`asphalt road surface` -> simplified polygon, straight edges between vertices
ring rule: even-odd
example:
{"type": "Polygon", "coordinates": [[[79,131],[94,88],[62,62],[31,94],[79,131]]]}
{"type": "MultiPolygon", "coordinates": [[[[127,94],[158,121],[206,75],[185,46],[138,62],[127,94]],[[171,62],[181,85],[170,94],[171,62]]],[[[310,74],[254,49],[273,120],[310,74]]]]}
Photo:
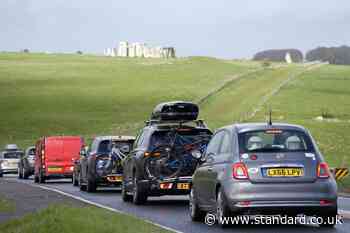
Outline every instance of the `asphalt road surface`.
{"type": "MultiPolygon", "coordinates": [[[[254,232],[265,233],[273,233],[277,232],[292,233],[303,231],[303,233],[314,232],[331,232],[344,233],[349,232],[350,226],[350,220],[344,220],[344,223],[330,229],[326,228],[320,228],[316,225],[252,225],[234,226],[227,229],[222,229],[217,226],[208,226],[203,223],[193,223],[188,215],[188,200],[187,196],[174,196],[154,197],[150,198],[147,204],[143,206],[136,206],[130,203],[126,203],[121,200],[120,194],[120,190],[110,188],[100,189],[95,193],[88,193],[80,191],[78,187],[73,187],[69,180],[59,180],[55,181],[49,181],[42,186],[53,188],[75,196],[113,208],[159,224],[168,227],[175,229],[180,232],[193,233],[199,233],[216,232],[214,233],[227,232],[254,233],[254,232]]],[[[350,210],[350,199],[340,198],[339,201],[339,205],[340,209],[346,209],[350,210]]],[[[33,185],[33,180],[19,180],[18,181],[33,185]]],[[[7,179],[13,180],[17,178],[12,177],[7,179]]]]}

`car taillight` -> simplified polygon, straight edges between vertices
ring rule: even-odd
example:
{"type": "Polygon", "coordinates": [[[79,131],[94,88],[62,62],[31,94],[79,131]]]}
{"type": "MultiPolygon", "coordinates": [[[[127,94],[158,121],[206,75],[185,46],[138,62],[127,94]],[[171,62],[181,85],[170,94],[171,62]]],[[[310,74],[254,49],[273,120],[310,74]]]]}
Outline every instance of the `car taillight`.
{"type": "Polygon", "coordinates": [[[240,162],[238,163],[233,164],[233,168],[232,166],[233,172],[233,178],[241,180],[245,179],[249,179],[248,175],[248,171],[247,168],[244,163],[240,162]]]}
{"type": "Polygon", "coordinates": [[[144,157],[158,157],[162,154],[159,152],[155,152],[151,153],[149,152],[145,152],[144,155],[144,157]]]}
{"type": "Polygon", "coordinates": [[[317,177],[320,178],[328,178],[330,177],[330,173],[329,168],[327,163],[323,162],[319,163],[319,164],[317,168],[317,177]]]}

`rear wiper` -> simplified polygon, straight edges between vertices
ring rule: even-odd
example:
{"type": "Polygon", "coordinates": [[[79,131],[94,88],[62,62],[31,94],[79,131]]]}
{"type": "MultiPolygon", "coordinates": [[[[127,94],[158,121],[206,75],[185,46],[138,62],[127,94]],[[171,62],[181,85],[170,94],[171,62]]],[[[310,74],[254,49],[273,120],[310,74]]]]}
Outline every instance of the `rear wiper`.
{"type": "Polygon", "coordinates": [[[283,150],[282,148],[276,147],[270,147],[268,148],[260,148],[249,150],[249,152],[263,152],[278,151],[283,150]]]}

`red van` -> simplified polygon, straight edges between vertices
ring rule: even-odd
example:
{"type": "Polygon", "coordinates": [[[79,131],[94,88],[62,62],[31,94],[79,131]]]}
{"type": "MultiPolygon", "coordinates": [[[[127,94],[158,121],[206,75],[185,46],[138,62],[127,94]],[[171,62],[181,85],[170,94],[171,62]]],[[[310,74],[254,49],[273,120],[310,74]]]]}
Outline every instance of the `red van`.
{"type": "Polygon", "coordinates": [[[36,144],[35,166],[34,175],[34,181],[37,183],[44,183],[48,179],[68,178],[72,178],[74,163],[75,160],[79,159],[80,155],[80,151],[84,146],[84,138],[77,136],[54,136],[50,137],[44,137],[38,140],[36,144]]]}

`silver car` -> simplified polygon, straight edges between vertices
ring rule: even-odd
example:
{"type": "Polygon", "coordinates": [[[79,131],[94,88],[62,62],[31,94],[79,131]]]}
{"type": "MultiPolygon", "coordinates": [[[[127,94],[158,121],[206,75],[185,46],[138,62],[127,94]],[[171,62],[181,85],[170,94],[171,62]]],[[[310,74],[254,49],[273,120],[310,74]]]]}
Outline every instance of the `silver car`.
{"type": "Polygon", "coordinates": [[[286,124],[246,123],[248,124],[236,124],[219,129],[212,138],[208,146],[201,165],[197,169],[193,177],[193,184],[190,196],[190,213],[193,220],[201,220],[206,212],[214,212],[218,218],[237,215],[273,214],[295,216],[299,214],[310,216],[315,215],[325,220],[323,226],[333,226],[336,222],[328,221],[329,217],[334,218],[337,214],[337,185],[315,142],[308,131],[301,126],[286,124]]]}
{"type": "Polygon", "coordinates": [[[13,144],[10,144],[9,146],[8,144],[2,152],[0,152],[0,177],[2,177],[4,173],[5,174],[17,174],[18,170],[18,164],[20,160],[20,159],[23,155],[23,151],[19,150],[17,146],[13,144]]]}

